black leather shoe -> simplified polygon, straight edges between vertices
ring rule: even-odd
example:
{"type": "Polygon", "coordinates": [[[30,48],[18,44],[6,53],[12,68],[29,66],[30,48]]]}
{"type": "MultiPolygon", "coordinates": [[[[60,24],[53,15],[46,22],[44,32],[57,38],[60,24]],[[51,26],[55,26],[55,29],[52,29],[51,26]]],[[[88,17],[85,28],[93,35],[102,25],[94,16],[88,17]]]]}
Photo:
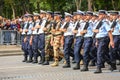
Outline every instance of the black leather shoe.
{"type": "Polygon", "coordinates": [[[45,60],[45,57],[42,57],[38,64],[43,64],[45,60]]]}
{"type": "Polygon", "coordinates": [[[89,71],[88,66],[84,65],[83,69],[81,69],[82,72],[87,71],[89,71]]]}
{"type": "Polygon", "coordinates": [[[27,62],[27,58],[26,56],[22,62],[27,62]]]}
{"type": "Polygon", "coordinates": [[[77,62],[74,68],[73,66],[73,70],[79,70],[80,68],[80,64],[78,63],[77,62]]]}
{"type": "Polygon", "coordinates": [[[29,60],[29,61],[26,62],[29,63],[33,62],[33,60],[29,60]]]}
{"type": "Polygon", "coordinates": [[[101,67],[101,68],[105,68],[105,67],[104,63],[101,67]]]}
{"type": "Polygon", "coordinates": [[[32,62],[33,64],[38,63],[38,62],[39,61],[35,60],[32,62]]]}
{"type": "Polygon", "coordinates": [[[22,62],[26,62],[28,61],[24,59],[22,62]]]}
{"type": "Polygon", "coordinates": [[[111,63],[110,68],[109,70],[113,71],[117,69],[116,64],[112,64],[111,63]]]}
{"type": "Polygon", "coordinates": [[[93,73],[97,74],[102,73],[102,72],[101,68],[97,68],[97,70],[93,73]]]}
{"type": "Polygon", "coordinates": [[[46,61],[42,64],[45,65],[49,65],[49,61],[46,61]]]}
{"type": "Polygon", "coordinates": [[[69,63],[67,63],[62,67],[65,68],[70,68],[71,67],[69,63]]]}

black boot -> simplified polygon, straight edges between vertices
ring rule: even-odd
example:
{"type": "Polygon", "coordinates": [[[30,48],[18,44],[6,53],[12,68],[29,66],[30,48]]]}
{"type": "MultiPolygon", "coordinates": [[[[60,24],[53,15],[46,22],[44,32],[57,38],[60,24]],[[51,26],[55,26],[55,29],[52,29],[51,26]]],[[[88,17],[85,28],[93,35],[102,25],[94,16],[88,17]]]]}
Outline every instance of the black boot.
{"type": "Polygon", "coordinates": [[[113,71],[117,69],[116,64],[112,63],[110,65],[110,69],[109,70],[113,71]]]}
{"type": "Polygon", "coordinates": [[[33,63],[38,63],[38,58],[36,56],[33,61],[33,63]]]}
{"type": "Polygon", "coordinates": [[[21,62],[27,62],[27,56],[24,56],[24,60],[21,62]]]}
{"type": "Polygon", "coordinates": [[[90,71],[89,70],[87,65],[84,65],[83,69],[81,69],[82,72],[86,71],[90,71]]]}
{"type": "Polygon", "coordinates": [[[95,74],[102,73],[102,71],[100,67],[97,67],[97,70],[94,72],[95,74]]]}
{"type": "Polygon", "coordinates": [[[45,61],[45,57],[41,57],[41,59],[38,64],[43,64],[45,61]]]}
{"type": "Polygon", "coordinates": [[[31,56],[27,62],[28,63],[34,62],[33,61],[31,56]]]}
{"type": "Polygon", "coordinates": [[[75,67],[73,67],[73,70],[77,70],[80,69],[80,63],[76,63],[75,67]]]}
{"type": "Polygon", "coordinates": [[[49,61],[47,60],[42,64],[45,65],[49,65],[49,61]]]}
{"type": "Polygon", "coordinates": [[[64,68],[70,68],[70,66],[71,68],[70,63],[66,63],[63,67],[64,68]]]}

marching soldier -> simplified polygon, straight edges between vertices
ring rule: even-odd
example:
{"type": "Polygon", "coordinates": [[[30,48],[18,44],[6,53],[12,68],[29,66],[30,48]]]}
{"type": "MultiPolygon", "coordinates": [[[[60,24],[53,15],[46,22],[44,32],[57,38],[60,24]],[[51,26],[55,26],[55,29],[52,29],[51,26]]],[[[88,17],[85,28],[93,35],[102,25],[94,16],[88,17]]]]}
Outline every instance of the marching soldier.
{"type": "Polygon", "coordinates": [[[34,14],[33,19],[34,17],[34,24],[32,30],[32,32],[33,30],[32,35],[30,39],[30,43],[32,46],[32,50],[34,54],[34,56],[33,54],[34,58],[33,63],[38,63],[38,58],[39,54],[38,49],[38,37],[37,28],[35,27],[39,26],[40,22],[41,22],[39,18],[40,18],[39,14],[37,13],[32,13],[34,14]]]}
{"type": "Polygon", "coordinates": [[[62,67],[65,68],[70,68],[71,67],[70,62],[70,55],[72,50],[71,49],[74,38],[73,39],[74,32],[73,34],[74,25],[73,27],[73,22],[71,22],[71,19],[72,15],[66,12],[65,13],[65,20],[61,28],[62,32],[64,32],[64,55],[66,62],[64,66],[62,67]]]}
{"type": "Polygon", "coordinates": [[[22,45],[22,49],[24,52],[24,58],[23,62],[27,62],[28,53],[27,49],[26,40],[26,32],[25,31],[28,25],[28,16],[29,15],[25,14],[23,19],[24,21],[22,28],[20,29],[21,35],[22,45]]]}
{"type": "Polygon", "coordinates": [[[102,69],[102,64],[104,63],[104,59],[109,65],[110,63],[111,69],[112,70],[114,70],[114,66],[111,62],[109,58],[109,55],[105,54],[108,52],[108,48],[109,42],[110,40],[110,44],[113,49],[114,47],[114,43],[112,34],[108,20],[107,22],[105,18],[106,14],[106,11],[104,10],[99,10],[99,18],[102,20],[98,23],[102,23],[100,25],[96,27],[96,28],[92,31],[96,33],[95,37],[97,40],[97,68],[95,72],[94,71],[95,75],[97,73],[102,73],[101,67],[102,69]]]}
{"type": "Polygon", "coordinates": [[[26,29],[26,31],[25,29],[26,35],[27,41],[26,41],[28,53],[29,53],[29,60],[26,62],[31,63],[33,60],[33,56],[32,45],[30,45],[30,40],[32,33],[33,21],[33,15],[32,14],[28,14],[28,18],[29,24],[26,29]]]}
{"type": "MultiPolygon", "coordinates": [[[[113,64],[116,65],[116,61],[119,48],[120,40],[120,23],[118,19],[117,18],[119,13],[114,11],[115,12],[111,12],[112,18],[112,20],[113,18],[112,23],[110,27],[112,31],[113,39],[114,43],[114,47],[113,49],[111,45],[110,49],[110,58],[113,64]]],[[[116,66],[114,66],[114,71],[116,68],[116,66]]]]}
{"type": "Polygon", "coordinates": [[[92,12],[88,11],[86,13],[86,18],[85,23],[86,21],[84,28],[83,27],[83,31],[80,32],[84,37],[83,49],[84,49],[83,55],[83,59],[84,65],[82,69],[80,70],[83,71],[88,71],[88,66],[90,59],[90,53],[89,55],[90,51],[93,41],[93,37],[92,39],[93,33],[92,31],[93,27],[93,23],[89,20],[92,18],[93,14],[92,12]]]}
{"type": "Polygon", "coordinates": [[[51,33],[52,31],[51,45],[53,46],[54,56],[54,63],[50,65],[53,67],[60,65],[59,64],[59,57],[62,57],[63,59],[63,55],[61,49],[60,50],[61,44],[62,32],[60,31],[61,23],[61,16],[59,12],[55,12],[54,15],[54,20],[55,22],[51,25],[53,25],[52,28],[51,33]]]}
{"type": "Polygon", "coordinates": [[[51,27],[53,19],[53,12],[49,11],[48,10],[46,15],[47,21],[45,27],[43,29],[45,33],[45,63],[44,61],[43,65],[49,65],[49,61],[51,56],[53,56],[53,51],[52,47],[50,43],[51,39],[51,34],[50,30],[51,32],[51,27]]]}
{"type": "Polygon", "coordinates": [[[38,39],[38,50],[40,50],[41,58],[39,62],[39,64],[43,64],[45,60],[45,34],[43,29],[45,26],[47,21],[46,16],[46,12],[42,10],[40,12],[40,16],[42,20],[41,24],[39,26],[35,26],[37,27],[38,39]]]}
{"type": "Polygon", "coordinates": [[[82,56],[80,52],[81,52],[81,49],[83,44],[84,38],[80,33],[81,30],[82,32],[83,26],[81,26],[85,24],[84,23],[82,20],[83,12],[82,11],[78,11],[73,15],[77,17],[77,20],[74,25],[75,27],[73,28],[76,28],[72,31],[76,34],[75,37],[74,50],[75,61],[76,63],[75,67],[73,69],[75,70],[80,69],[80,61],[82,60],[82,56]]]}

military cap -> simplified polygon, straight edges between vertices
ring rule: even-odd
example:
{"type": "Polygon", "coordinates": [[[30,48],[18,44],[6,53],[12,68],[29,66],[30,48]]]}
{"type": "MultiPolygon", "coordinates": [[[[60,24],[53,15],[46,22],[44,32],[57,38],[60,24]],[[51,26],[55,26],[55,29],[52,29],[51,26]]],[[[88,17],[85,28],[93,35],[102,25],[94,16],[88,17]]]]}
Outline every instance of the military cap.
{"type": "Polygon", "coordinates": [[[24,16],[22,16],[27,18],[29,14],[24,14],[24,16]]]}
{"type": "Polygon", "coordinates": [[[65,13],[65,17],[69,17],[67,16],[71,17],[73,16],[69,13],[65,12],[64,15],[65,13]]]}
{"type": "Polygon", "coordinates": [[[54,16],[62,16],[60,12],[59,11],[55,11],[54,14],[54,16]]]}
{"type": "Polygon", "coordinates": [[[46,15],[47,12],[43,10],[40,10],[40,13],[45,13],[46,15]]]}
{"type": "Polygon", "coordinates": [[[28,14],[28,17],[33,17],[33,15],[32,14],[28,14]]]}
{"type": "Polygon", "coordinates": [[[99,10],[99,14],[107,14],[107,11],[105,10],[99,10]]]}
{"type": "Polygon", "coordinates": [[[51,11],[47,11],[47,15],[48,14],[52,15],[54,13],[51,11]]]}
{"type": "Polygon", "coordinates": [[[76,14],[79,15],[84,15],[84,12],[80,10],[77,10],[76,14]]]}
{"type": "Polygon", "coordinates": [[[109,13],[112,15],[118,15],[120,13],[117,11],[113,11],[109,13]]]}
{"type": "Polygon", "coordinates": [[[39,16],[39,13],[37,13],[33,12],[34,17],[35,16],[39,16]]]}
{"type": "Polygon", "coordinates": [[[87,11],[86,14],[87,15],[93,16],[93,12],[89,11],[87,11]]]}

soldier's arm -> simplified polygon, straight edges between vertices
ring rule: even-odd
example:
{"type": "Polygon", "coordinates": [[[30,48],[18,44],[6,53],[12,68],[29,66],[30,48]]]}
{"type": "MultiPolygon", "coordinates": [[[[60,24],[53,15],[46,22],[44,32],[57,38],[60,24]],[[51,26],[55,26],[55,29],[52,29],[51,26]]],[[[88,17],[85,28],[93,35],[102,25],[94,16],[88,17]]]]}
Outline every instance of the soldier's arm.
{"type": "Polygon", "coordinates": [[[113,48],[114,48],[114,44],[113,37],[111,29],[108,33],[110,40],[110,44],[112,47],[113,48]]]}

